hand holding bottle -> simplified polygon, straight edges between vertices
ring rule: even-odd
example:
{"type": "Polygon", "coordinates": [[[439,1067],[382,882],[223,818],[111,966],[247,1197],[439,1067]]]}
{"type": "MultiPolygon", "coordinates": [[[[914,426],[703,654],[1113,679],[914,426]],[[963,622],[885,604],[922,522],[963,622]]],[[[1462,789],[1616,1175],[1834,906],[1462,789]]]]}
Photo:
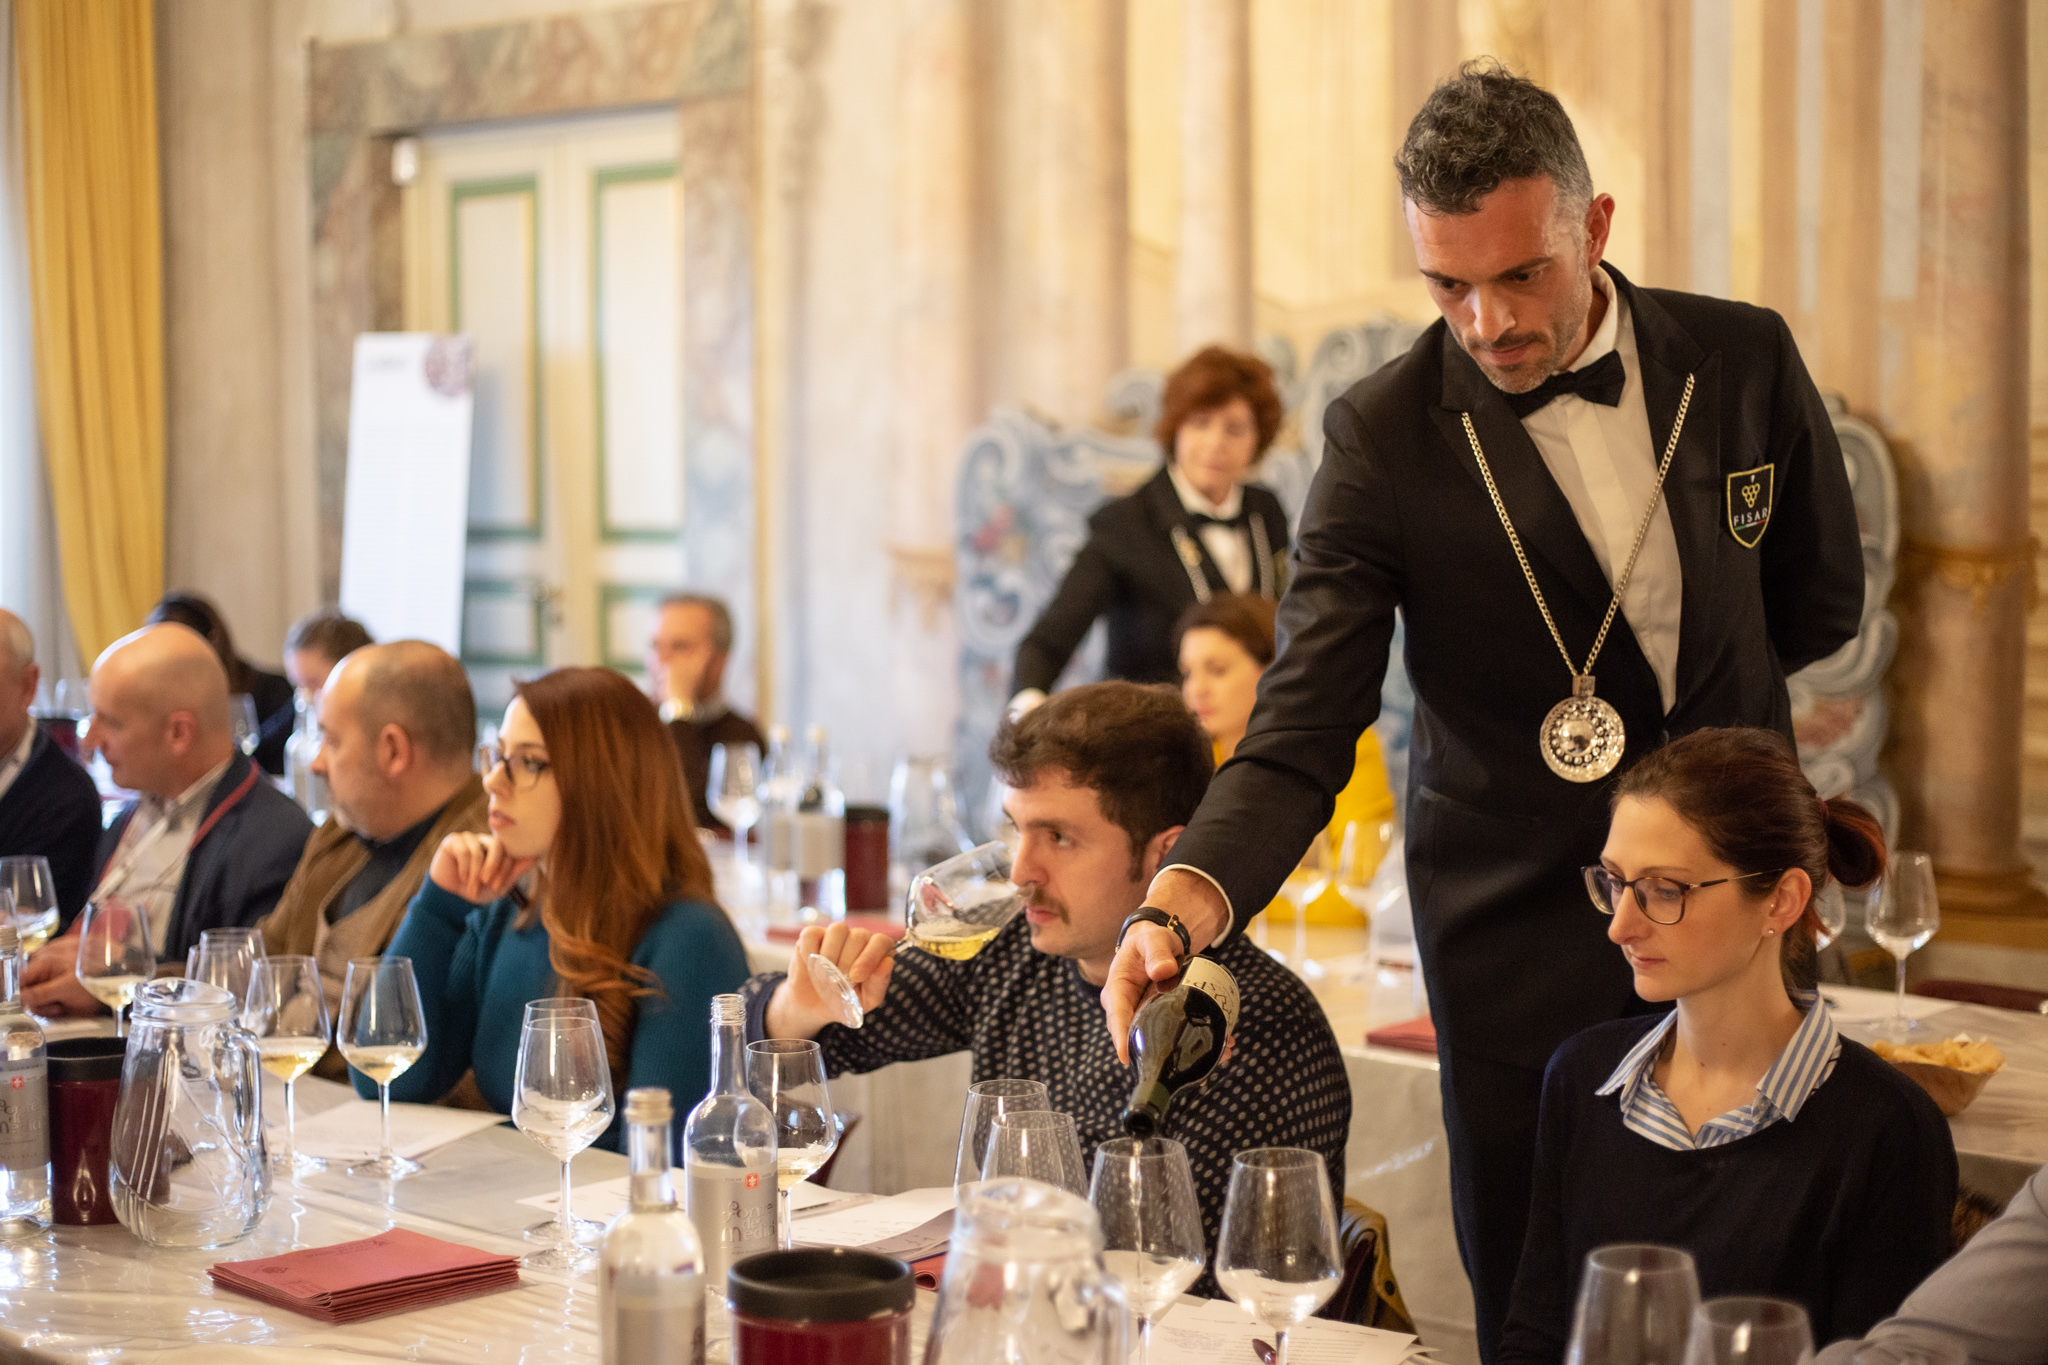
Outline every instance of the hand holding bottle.
{"type": "Polygon", "coordinates": [[[808,964],[814,953],[832,962],[858,992],[863,1011],[871,1011],[881,1006],[893,968],[894,939],[867,930],[836,922],[828,927],[809,926],[799,934],[787,975],[770,1000],[765,1021],[769,1036],[781,1038],[811,1038],[826,1025],[839,1021],[837,1006],[820,995],[808,964]]]}

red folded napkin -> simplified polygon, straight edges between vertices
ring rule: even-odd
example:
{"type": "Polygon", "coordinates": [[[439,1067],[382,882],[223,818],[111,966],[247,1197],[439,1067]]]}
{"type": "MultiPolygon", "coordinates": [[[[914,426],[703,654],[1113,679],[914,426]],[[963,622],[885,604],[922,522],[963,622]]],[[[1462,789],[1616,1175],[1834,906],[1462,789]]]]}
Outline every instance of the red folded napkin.
{"type": "Polygon", "coordinates": [[[351,1322],[515,1284],[519,1281],[517,1258],[494,1255],[399,1228],[371,1238],[242,1262],[216,1264],[207,1271],[214,1285],[330,1323],[351,1322]]]}
{"type": "Polygon", "coordinates": [[[1438,1053],[1437,1036],[1431,1017],[1425,1016],[1381,1027],[1367,1032],[1366,1039],[1368,1044],[1422,1053],[1433,1056],[1438,1053]]]}
{"type": "Polygon", "coordinates": [[[947,1256],[944,1252],[910,1263],[916,1287],[936,1290],[942,1282],[947,1256]]]}
{"type": "MultiPolygon", "coordinates": [[[[904,937],[905,929],[903,924],[882,913],[849,913],[844,920],[851,927],[863,928],[899,940],[904,937]]],[[[804,925],[772,925],[763,930],[763,936],[770,942],[795,943],[804,925]]]]}

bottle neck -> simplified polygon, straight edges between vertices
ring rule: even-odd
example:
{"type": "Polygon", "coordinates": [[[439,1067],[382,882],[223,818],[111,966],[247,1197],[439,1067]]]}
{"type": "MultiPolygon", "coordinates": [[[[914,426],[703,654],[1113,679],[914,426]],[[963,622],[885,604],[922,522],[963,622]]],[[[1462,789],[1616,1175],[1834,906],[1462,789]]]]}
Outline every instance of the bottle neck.
{"type": "Polygon", "coordinates": [[[670,1125],[666,1123],[635,1123],[627,1127],[627,1154],[629,1161],[631,1206],[636,1209],[669,1208],[676,1203],[670,1171],[670,1125]]]}
{"type": "Polygon", "coordinates": [[[19,949],[0,951],[0,1010],[20,1010],[22,955],[19,949]]]}
{"type": "Polygon", "coordinates": [[[712,1029],[711,1047],[712,1069],[716,1092],[728,1094],[750,1094],[745,1075],[745,1027],[743,1021],[714,1022],[712,1029]]]}

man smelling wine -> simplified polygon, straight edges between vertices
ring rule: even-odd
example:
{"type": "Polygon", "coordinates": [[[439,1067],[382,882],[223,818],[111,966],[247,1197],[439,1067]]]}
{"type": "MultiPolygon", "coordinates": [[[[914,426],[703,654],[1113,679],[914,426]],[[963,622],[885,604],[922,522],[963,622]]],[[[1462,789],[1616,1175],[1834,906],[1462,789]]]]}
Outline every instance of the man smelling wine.
{"type": "MultiPolygon", "coordinates": [[[[1098,996],[1122,928],[1207,788],[1212,769],[1210,742],[1172,689],[1113,681],[1065,691],[998,731],[989,755],[1010,791],[1004,809],[1020,835],[1011,875],[1028,900],[1024,911],[969,960],[949,960],[918,951],[890,955],[891,941],[845,925],[807,929],[795,947],[791,973],[759,975],[747,984],[748,1036],[816,1038],[832,1075],[970,1049],[974,1077],[1036,1079],[1048,1085],[1052,1108],[1074,1116],[1088,1163],[1097,1144],[1122,1133],[1137,1074],[1117,1059],[1098,996]],[[859,1031],[841,1026],[803,968],[814,951],[829,957],[859,990],[867,1016],[859,1031]]],[[[1230,1055],[1200,1087],[1173,1094],[1157,1130],[1187,1146],[1207,1241],[1216,1238],[1233,1152],[1265,1145],[1300,1146],[1323,1154],[1335,1192],[1341,1192],[1351,1100],[1338,1046],[1320,1007],[1300,981],[1241,937],[1212,954],[1234,979],[1242,1002],[1230,1055]]],[[[1194,1292],[1216,1293],[1206,1274],[1194,1292]]]]}

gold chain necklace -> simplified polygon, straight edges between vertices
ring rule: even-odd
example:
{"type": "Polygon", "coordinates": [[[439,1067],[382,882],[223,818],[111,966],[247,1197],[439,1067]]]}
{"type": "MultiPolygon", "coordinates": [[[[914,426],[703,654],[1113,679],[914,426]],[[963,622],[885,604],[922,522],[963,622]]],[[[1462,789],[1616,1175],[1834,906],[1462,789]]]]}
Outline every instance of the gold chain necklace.
{"type": "Polygon", "coordinates": [[[1575,782],[1593,782],[1613,772],[1625,751],[1625,731],[1620,715],[1610,704],[1595,695],[1593,668],[1622,602],[1661,495],[1662,487],[1673,459],[1694,390],[1695,378],[1689,373],[1649,502],[1640,520],[1631,549],[1615,587],[1614,594],[1583,669],[1576,666],[1548,608],[1520,540],[1502,500],[1468,412],[1459,414],[1491,499],[1550,634],[1573,677],[1573,693],[1547,714],[1539,733],[1539,746],[1546,764],[1560,777],[1575,782]]]}

